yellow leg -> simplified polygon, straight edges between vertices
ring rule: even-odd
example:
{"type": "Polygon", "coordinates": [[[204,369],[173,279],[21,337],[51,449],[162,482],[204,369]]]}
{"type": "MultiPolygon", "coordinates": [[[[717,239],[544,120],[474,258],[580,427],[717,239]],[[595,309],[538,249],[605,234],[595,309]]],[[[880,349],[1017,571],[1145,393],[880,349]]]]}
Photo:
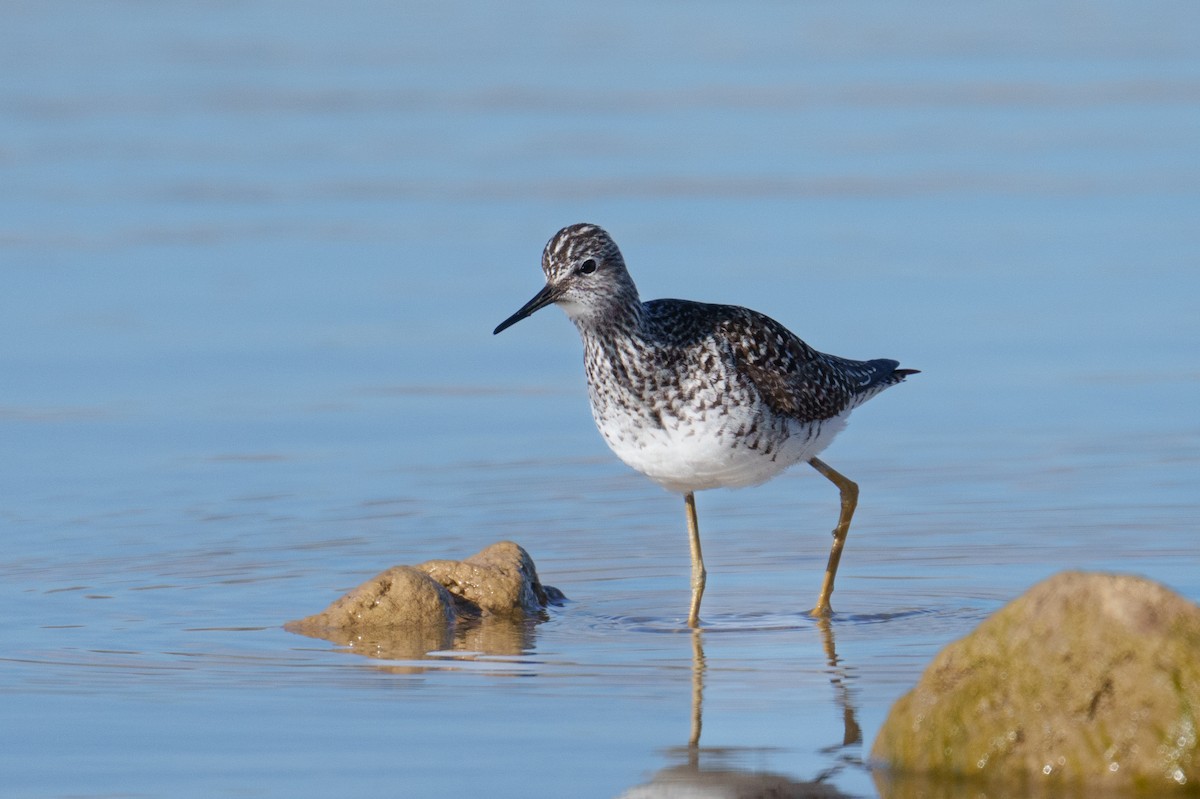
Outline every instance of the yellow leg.
{"type": "Polygon", "coordinates": [[[702,729],[702,706],[706,665],[702,639],[703,631],[699,629],[691,630],[693,651],[692,666],[692,708],[691,731],[688,744],[689,758],[689,765],[695,768],[699,766],[699,746],[702,729]]]}
{"type": "Polygon", "coordinates": [[[809,460],[809,464],[838,487],[841,495],[841,509],[837,525],[833,532],[833,541],[825,574],[816,606],[811,611],[812,615],[825,616],[832,614],[832,609],[829,601],[833,591],[836,574],[852,517],[857,504],[858,494],[858,485],[816,458],[809,460]]]}
{"type": "Polygon", "coordinates": [[[699,625],[699,611],[706,580],[706,572],[703,564],[695,505],[694,494],[690,492],[685,495],[685,506],[687,514],[689,540],[692,564],[691,585],[692,596],[688,620],[688,626],[696,629],[699,625]]]}

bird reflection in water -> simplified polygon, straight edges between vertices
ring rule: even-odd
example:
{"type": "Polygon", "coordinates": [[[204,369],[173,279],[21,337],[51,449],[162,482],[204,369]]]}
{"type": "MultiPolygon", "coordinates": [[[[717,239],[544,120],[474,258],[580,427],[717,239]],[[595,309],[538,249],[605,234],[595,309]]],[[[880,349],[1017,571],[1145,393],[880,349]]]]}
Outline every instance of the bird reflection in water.
{"type": "Polygon", "coordinates": [[[621,795],[618,799],[679,799],[690,796],[729,799],[843,799],[847,796],[827,781],[847,766],[861,765],[861,758],[855,753],[862,740],[861,729],[857,721],[844,668],[836,652],[833,627],[829,619],[820,617],[816,622],[830,671],[836,700],[843,710],[843,733],[841,742],[822,749],[822,753],[836,758],[837,763],[810,781],[796,781],[782,775],[733,769],[728,767],[704,768],[701,757],[708,753],[719,759],[730,752],[725,749],[704,750],[700,744],[703,725],[703,698],[707,668],[703,645],[704,630],[692,629],[692,683],[691,724],[685,763],[659,771],[649,783],[632,788],[621,795]]]}

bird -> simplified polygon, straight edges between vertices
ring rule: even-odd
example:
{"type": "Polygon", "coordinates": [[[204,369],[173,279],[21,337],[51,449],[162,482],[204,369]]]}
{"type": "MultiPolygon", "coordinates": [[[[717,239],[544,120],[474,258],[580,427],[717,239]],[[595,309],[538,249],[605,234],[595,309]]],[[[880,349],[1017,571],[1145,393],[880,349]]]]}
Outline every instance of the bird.
{"type": "Polygon", "coordinates": [[[691,561],[691,597],[687,625],[696,629],[706,581],[694,494],[703,489],[759,485],[803,460],[839,488],[841,505],[826,569],[812,616],[830,617],[834,581],[858,498],[858,485],[817,457],[845,427],[850,411],[919,370],[901,369],[894,359],[853,360],[818,352],[772,318],[748,308],[675,299],[642,301],[615,240],[598,224],[580,223],[561,228],[545,245],[541,260],[546,283],[533,297],[494,329],[494,336],[552,303],[560,307],[574,324],[582,340],[590,406],[599,433],[621,461],[684,499],[691,561]]]}

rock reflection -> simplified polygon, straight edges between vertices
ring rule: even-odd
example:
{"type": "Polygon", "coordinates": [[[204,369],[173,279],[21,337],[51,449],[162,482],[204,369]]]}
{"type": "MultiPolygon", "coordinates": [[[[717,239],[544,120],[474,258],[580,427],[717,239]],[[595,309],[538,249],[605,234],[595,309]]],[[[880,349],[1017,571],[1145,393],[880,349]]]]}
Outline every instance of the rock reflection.
{"type": "Polygon", "coordinates": [[[518,657],[532,651],[535,645],[536,625],[548,617],[540,614],[531,614],[521,618],[492,616],[460,621],[453,625],[424,625],[376,630],[356,630],[325,628],[318,631],[291,629],[299,634],[328,641],[351,652],[380,661],[418,661],[399,666],[392,663],[381,667],[389,671],[414,673],[433,668],[444,668],[447,660],[468,660],[475,656],[518,657]]]}
{"type": "Polygon", "coordinates": [[[626,791],[618,799],[685,799],[689,797],[708,799],[839,799],[846,796],[827,781],[847,765],[861,765],[861,759],[853,752],[863,739],[852,702],[844,668],[836,652],[833,628],[828,619],[819,619],[817,623],[838,703],[843,711],[844,727],[841,741],[820,751],[836,756],[838,763],[811,781],[797,781],[783,775],[730,768],[727,762],[728,749],[705,750],[700,743],[703,727],[703,697],[707,670],[702,629],[692,630],[692,691],[690,736],[685,750],[685,762],[659,771],[649,782],[626,791]],[[717,764],[706,766],[702,761],[708,754],[717,764]]]}

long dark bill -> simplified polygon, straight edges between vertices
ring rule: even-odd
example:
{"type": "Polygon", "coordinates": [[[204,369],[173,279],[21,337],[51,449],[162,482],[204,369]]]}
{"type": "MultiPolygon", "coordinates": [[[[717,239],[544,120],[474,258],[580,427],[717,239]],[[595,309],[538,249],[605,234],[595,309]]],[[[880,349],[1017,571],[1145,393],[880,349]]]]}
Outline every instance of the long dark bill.
{"type": "Polygon", "coordinates": [[[493,332],[494,336],[542,308],[555,302],[558,298],[558,292],[549,285],[546,285],[515,313],[497,326],[493,332]]]}

